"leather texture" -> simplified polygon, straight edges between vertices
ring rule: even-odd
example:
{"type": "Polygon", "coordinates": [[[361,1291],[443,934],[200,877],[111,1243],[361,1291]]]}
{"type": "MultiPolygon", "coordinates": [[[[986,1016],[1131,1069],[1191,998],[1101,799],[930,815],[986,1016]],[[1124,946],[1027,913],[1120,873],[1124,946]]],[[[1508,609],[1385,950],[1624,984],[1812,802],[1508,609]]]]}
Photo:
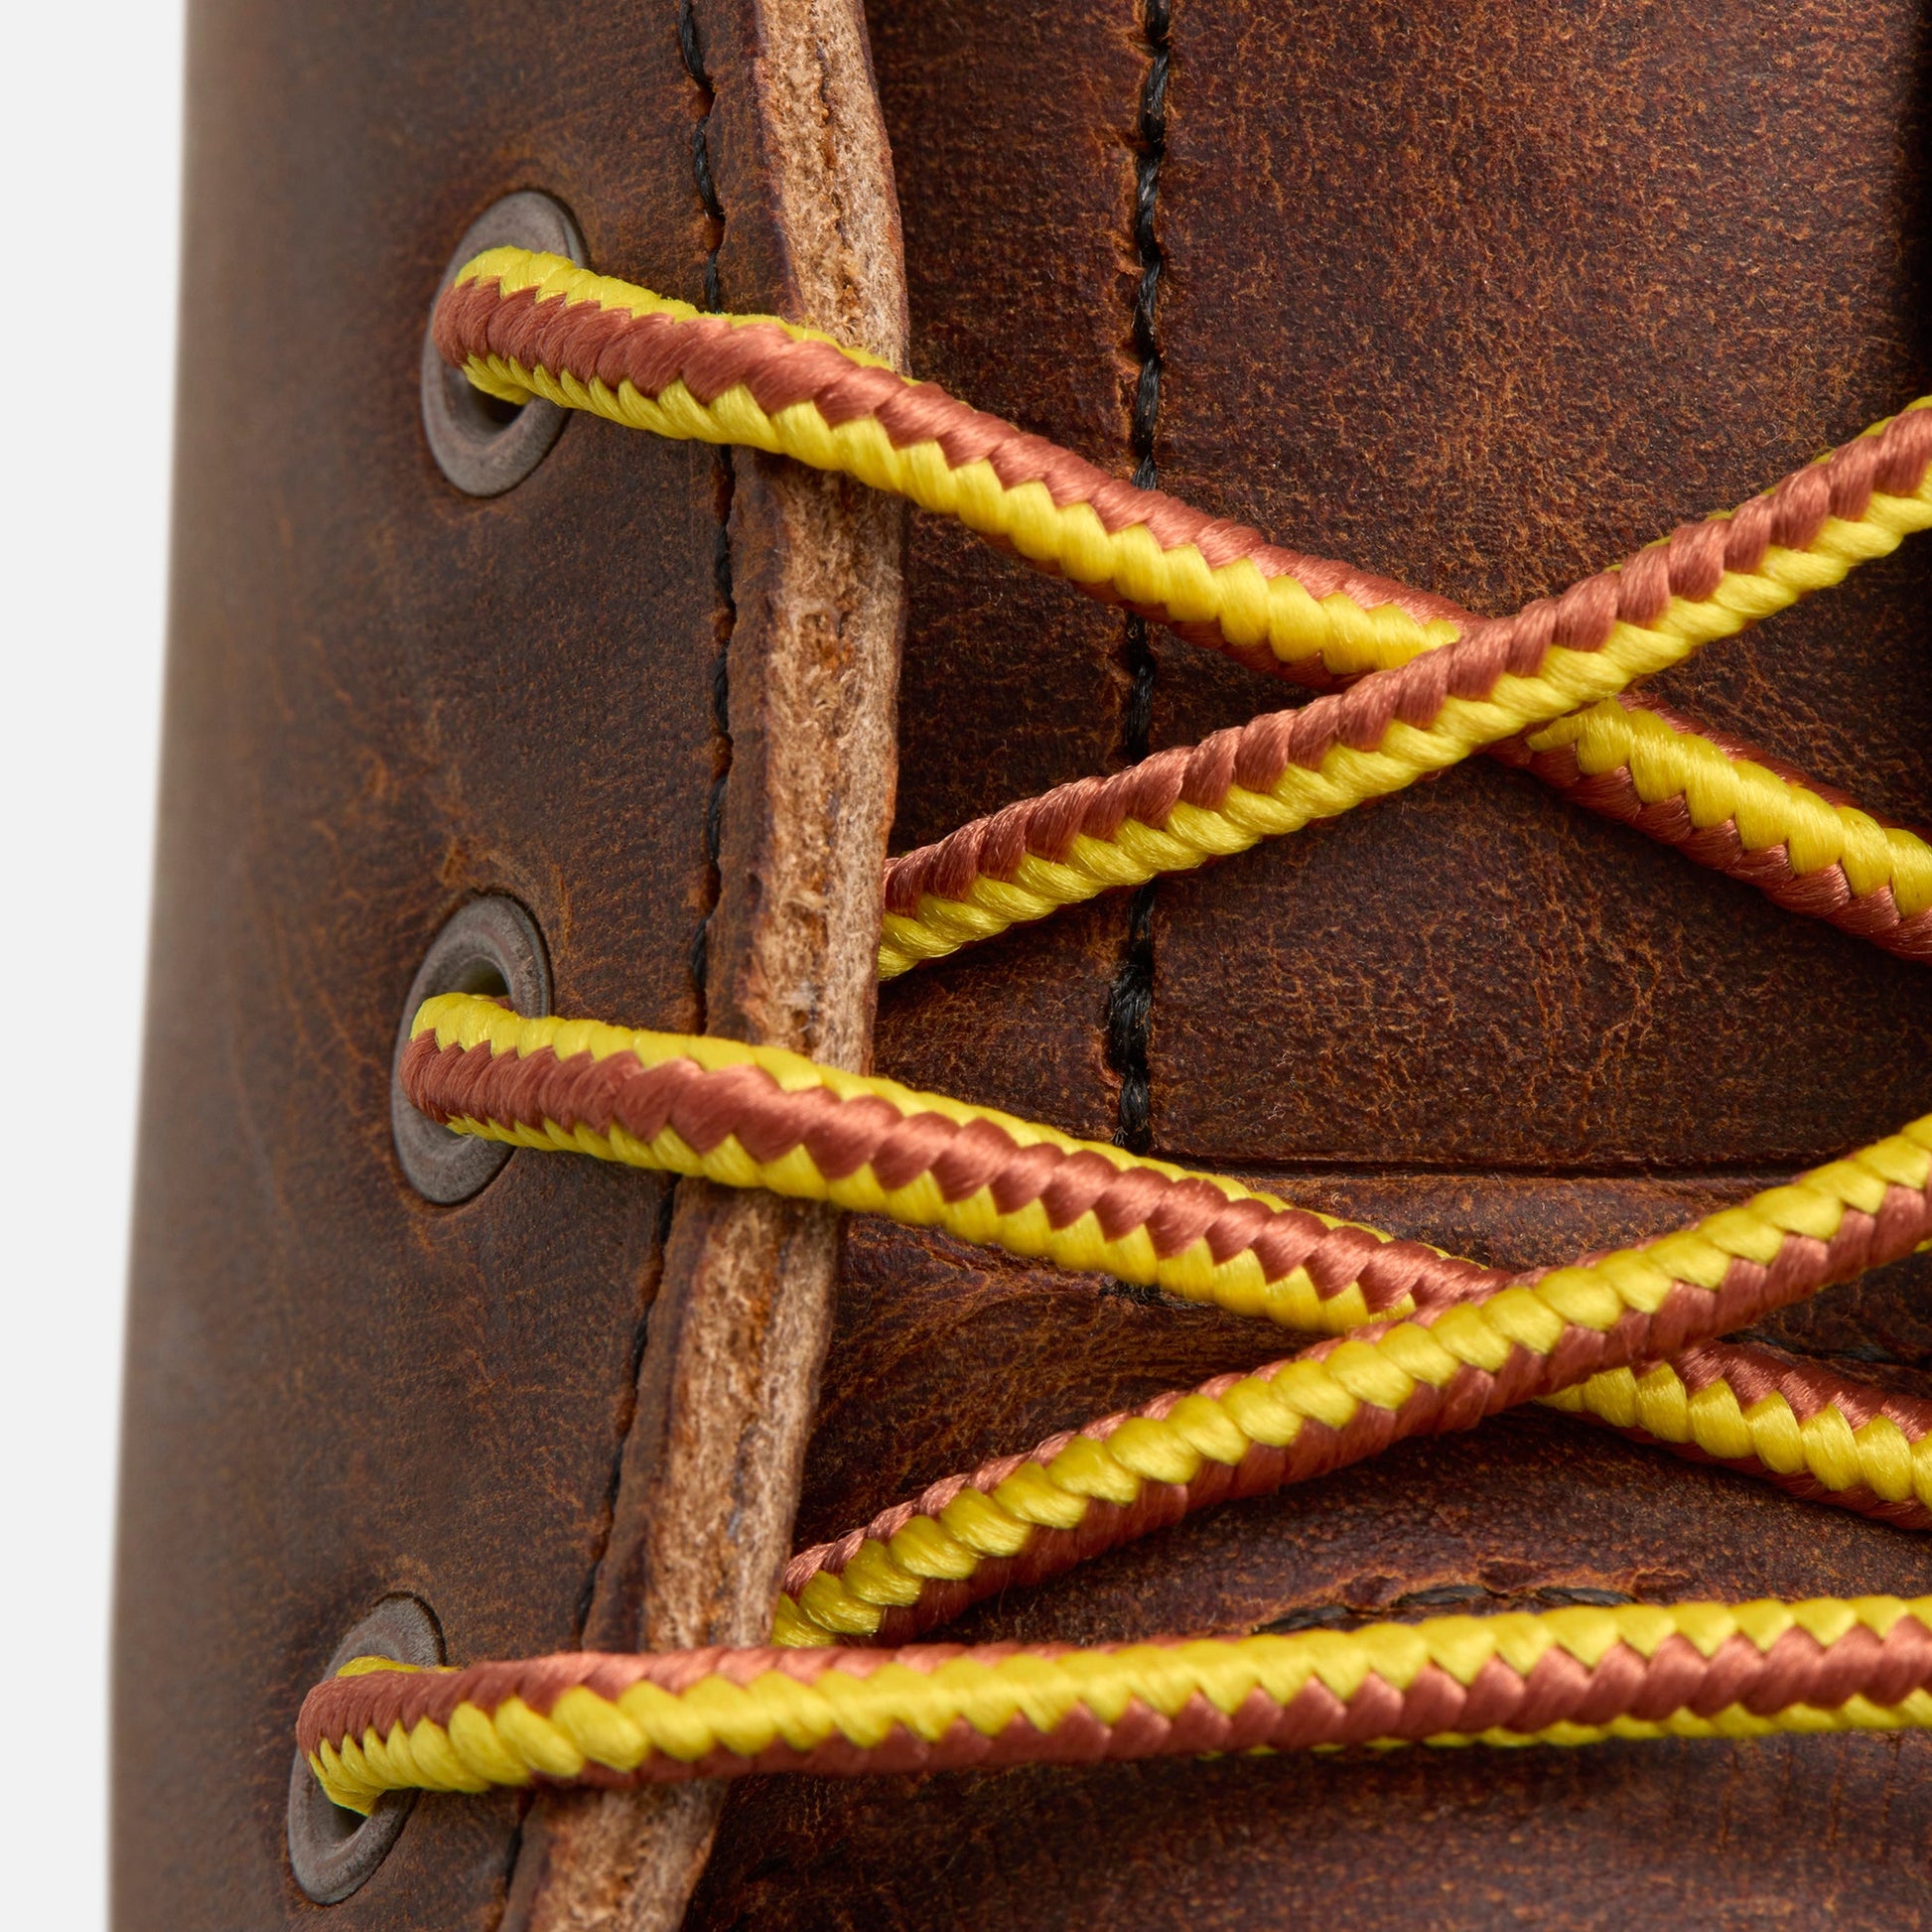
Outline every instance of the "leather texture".
{"type": "MultiPolygon", "coordinates": [[[[471,219],[509,191],[541,186],[575,213],[595,261],[685,299],[790,312],[898,353],[904,327],[896,213],[860,20],[842,0],[577,8],[542,20],[484,7],[309,9],[207,1],[193,9],[184,380],[165,759],[125,1422],[115,1698],[115,1923],[125,1931],[312,1922],[282,1850],[293,1712],[344,1634],[385,1593],[413,1591],[434,1610],[451,1656],[749,1638],[760,1631],[785,1554],[836,1262],[837,1218],[822,1210],[521,1156],[463,1206],[431,1208],[400,1177],[388,1131],[389,1048],[417,963],[451,911],[482,891],[518,897],[546,935],[557,1010],[772,1040],[857,1065],[868,1051],[899,615],[899,511],[835,481],[576,421],[529,480],[489,502],[461,497],[434,469],[417,417],[416,361],[438,275],[471,219]]],[[[381,1868],[331,1916],[343,1927],[674,1925],[717,1819],[715,1791],[671,1804],[423,1800],[381,1868]]]]}
{"type": "MultiPolygon", "coordinates": [[[[1159,482],[1197,504],[1498,613],[1764,484],[1928,386],[1925,72],[1916,7],[1759,4],[1274,8],[1175,0],[1156,200],[1159,482]]],[[[1153,1148],[1495,1263],[1526,1266],[1660,1231],[1932,1105],[1932,987],[1924,976],[1478,761],[1395,799],[1155,890],[1146,1047],[1153,1148]]],[[[1927,1924],[1929,1748],[1917,1736],[1136,1766],[842,1785],[750,1781],[735,1790],[690,1921],[703,1927],[1448,1925],[1927,1924]]],[[[946,1636],[1092,1639],[1553,1601],[1578,1588],[1656,1598],[1926,1589],[1924,1541],[1534,1413],[1198,1519],[971,1613],[946,1636]]],[[[1138,7],[874,0],[870,15],[904,222],[916,368],[1130,475],[1141,110],[1154,46],[1138,7]]],[[[835,1537],[927,1481],[1158,1392],[1287,1352],[1293,1337],[893,1231],[854,1226],[798,1539],[835,1537]]],[[[1126,622],[915,520],[897,849],[1122,754],[1126,622]]],[[[1912,546],[1844,589],[1706,654],[1666,682],[1678,700],[1910,820],[1932,821],[1932,698],[1923,671],[1932,557],[1912,546]]],[[[1130,952],[1127,905],[1115,899],[904,976],[881,997],[880,1070],[1104,1135],[1120,1121],[1107,997],[1130,952]]],[[[1773,1338],[1921,1393],[1932,1386],[1924,1258],[1779,1318],[1773,1338]]],[[[1151,745],[1181,744],[1296,696],[1159,632],[1151,745]]]]}
{"type": "MultiPolygon", "coordinates": [[[[769,961],[849,958],[860,893],[817,941],[760,926],[759,884],[839,787],[783,760],[784,664],[827,666],[897,595],[890,520],[745,462],[730,499],[740,632],[719,601],[720,472],[711,454],[579,421],[512,495],[479,504],[441,483],[414,416],[419,334],[452,237],[503,192],[541,186],[577,214],[596,264],[691,300],[778,307],[891,344],[883,281],[839,264],[893,251],[845,87],[859,84],[825,0],[702,0],[713,104],[680,60],[676,10],[600,1],[562,13],[196,2],[173,636],[128,1382],[115,1696],[116,1922],[120,1932],[314,1923],[281,1853],[292,1713],[338,1639],[385,1590],[419,1591],[458,1657],[741,1635],[797,1489],[797,1541],[836,1535],[928,1480],[1163,1390],[1288,1351],[1282,1332],[868,1223],[847,1229],[836,1311],[824,1302],[830,1231],[579,1161],[518,1156],[473,1204],[431,1210],[401,1185],[387,1139],[388,1046],[416,961],[463,897],[511,893],[547,934],[560,1012],[762,1033],[864,1057],[864,999],[815,1009],[769,961]],[[722,242],[693,181],[699,125],[726,217],[722,242]],[[731,759],[714,716],[713,673],[730,638],[731,759]],[[718,865],[705,818],[729,769],[718,865]],[[815,1431],[796,1462],[829,1320],[815,1431]],[[852,543],[831,591],[810,564],[852,543]]],[[[1500,612],[1754,488],[1931,383],[1924,29],[1909,0],[1609,0],[1584,11],[1481,0],[1309,8],[1124,0],[873,0],[870,47],[902,215],[912,369],[1129,476],[1149,424],[1161,483],[1281,537],[1500,612]],[[1157,265],[1153,369],[1133,312],[1157,265]]],[[[1153,1147],[1492,1262],[1525,1265],[1652,1233],[1932,1105],[1932,981],[1483,764],[1152,893],[1145,944],[1115,897],[896,981],[879,1001],[879,1070],[1108,1137],[1142,1076],[1153,1147]]],[[[1527,1924],[1567,1928],[1931,1921],[1932,1744],[1919,1736],[1289,1759],[734,1786],[686,1922],[705,1928],[1527,1924]]],[[[1187,1523],[961,1620],[958,1637],[1100,1638],[1557,1600],[1932,1588],[1922,1540],[1532,1413],[1187,1523]]],[[[1014,798],[1296,697],[1157,632],[1152,718],[1132,704],[1141,646],[1125,621],[925,518],[911,523],[896,851],[1014,798]]],[[[1903,817],[1932,822],[1932,688],[1922,674],[1932,554],[1907,552],[1666,680],[1676,698],[1903,817]]],[[[683,1800],[425,1799],[343,1927],[673,1924],[716,1818],[716,1793],[683,1800]]],[[[1770,1338],[1932,1395],[1924,1257],[1778,1319],[1770,1338]]]]}
{"type": "MultiPolygon", "coordinates": [[[[541,181],[572,208],[598,257],[647,262],[675,293],[700,298],[707,237],[689,174],[690,104],[674,39],[640,49],[623,97],[598,83],[604,47],[629,10],[537,29],[541,58],[579,75],[569,116],[518,105],[532,27],[463,15],[209,4],[191,33],[184,352],[195,370],[180,418],[171,638],[124,1439],[115,1670],[114,1912],[120,1928],[264,1927],[308,1916],[282,1848],[290,1713],[340,1637],[386,1591],[412,1588],[432,1606],[453,1653],[571,1642],[595,1569],[658,1262],[662,1186],[576,1164],[512,1161],[477,1203],[442,1211],[417,1201],[396,1172],[387,1123],[388,1047],[414,969],[443,921],[474,892],[519,897],[548,938],[559,1007],[698,1019],[687,955],[707,897],[703,816],[712,776],[716,510],[707,451],[621,447],[572,423],[539,471],[503,499],[463,499],[436,473],[417,422],[416,355],[453,239],[499,195],[541,181]],[[631,749],[583,771],[557,755],[590,730],[631,749]],[[641,917],[626,855],[647,854],[655,916],[641,917]],[[384,286],[410,298],[351,306],[384,286]]],[[[498,1914],[519,1805],[420,1806],[374,1884],[331,1911],[345,1926],[488,1927],[498,1914]]]]}

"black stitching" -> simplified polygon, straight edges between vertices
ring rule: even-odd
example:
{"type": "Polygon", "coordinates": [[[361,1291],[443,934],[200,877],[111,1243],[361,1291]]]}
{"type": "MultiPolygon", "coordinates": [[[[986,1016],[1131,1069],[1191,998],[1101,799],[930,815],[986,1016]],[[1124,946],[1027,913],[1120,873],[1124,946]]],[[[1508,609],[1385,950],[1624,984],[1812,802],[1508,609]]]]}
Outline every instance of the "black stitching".
{"type": "MultiPolygon", "coordinates": [[[[706,119],[694,124],[691,143],[693,170],[701,204],[712,222],[722,224],[724,217],[710,170],[706,119]]],[[[712,306],[717,307],[715,294],[711,299],[712,306]]]]}
{"type": "MultiPolygon", "coordinates": [[[[1130,450],[1136,461],[1134,481],[1141,487],[1155,487],[1158,474],[1155,455],[1162,363],[1156,324],[1164,257],[1154,220],[1167,134],[1167,98],[1171,60],[1171,0],[1143,0],[1141,24],[1148,60],[1137,115],[1133,238],[1141,268],[1134,295],[1130,339],[1140,362],[1130,421],[1130,450]]],[[[1125,950],[1108,995],[1105,1047],[1107,1063],[1120,1080],[1114,1143],[1139,1154],[1152,1147],[1150,1041],[1154,964],[1152,915],[1156,886],[1150,881],[1134,896],[1125,950]]],[[[1119,752],[1123,764],[1139,763],[1149,752],[1157,666],[1146,619],[1132,613],[1125,619],[1119,659],[1127,681],[1119,752]]]]}
{"type": "Polygon", "coordinates": [[[1119,658],[1127,679],[1127,692],[1122,712],[1120,756],[1123,764],[1139,763],[1147,755],[1150,747],[1154,692],[1157,669],[1147,620],[1135,613],[1126,617],[1119,658]]]}
{"type": "Polygon", "coordinates": [[[1312,1628],[1346,1625],[1357,1621],[1356,1613],[1344,1605],[1336,1603],[1321,1603],[1298,1607],[1267,1623],[1256,1627],[1256,1634],[1292,1634],[1312,1628]]]}
{"type": "Polygon", "coordinates": [[[1114,1143],[1134,1153],[1146,1153],[1152,1144],[1149,1045],[1154,964],[1152,921],[1155,888],[1151,881],[1136,892],[1131,906],[1127,940],[1120,966],[1109,990],[1105,1049],[1108,1064],[1121,1080],[1114,1143]]]}
{"type": "MultiPolygon", "coordinates": [[[[724,808],[733,755],[730,714],[729,647],[737,617],[729,526],[735,487],[735,469],[730,449],[720,446],[714,453],[714,494],[717,522],[712,573],[718,601],[714,622],[717,648],[712,677],[713,775],[702,826],[706,867],[702,913],[689,950],[688,967],[697,1005],[697,1032],[706,1031],[708,1020],[709,925],[722,892],[720,865],[724,808]]],[[[692,0],[681,0],[678,16],[678,42],[683,65],[699,96],[700,114],[692,129],[691,150],[694,187],[709,223],[704,279],[706,307],[720,310],[719,257],[724,237],[725,215],[711,168],[709,131],[716,95],[707,71],[692,0]]]]}
{"type": "Polygon", "coordinates": [[[1640,1600],[1629,1593],[1605,1587],[1550,1585],[1506,1589],[1480,1584],[1441,1584],[1406,1592],[1373,1609],[1335,1599],[1300,1605],[1255,1628],[1255,1634],[1290,1634],[1312,1628],[1351,1628],[1418,1612],[1438,1613],[1515,1603],[1532,1603],[1542,1608],[1625,1606],[1640,1600]]]}
{"type": "Polygon", "coordinates": [[[681,0],[678,17],[678,40],[683,65],[700,97],[700,113],[691,135],[692,172],[699,202],[711,225],[705,273],[705,304],[712,312],[721,309],[717,259],[726,215],[716,189],[709,150],[710,122],[716,95],[705,67],[699,31],[691,0],[681,0]]]}
{"type": "MultiPolygon", "coordinates": [[[[585,1577],[576,1607],[575,1631],[580,1645],[586,1634],[595,1600],[596,1587],[616,1524],[626,1447],[635,1421],[638,1383],[649,1337],[650,1319],[655,1300],[654,1290],[633,1326],[627,1381],[628,1406],[618,1434],[618,1448],[612,1461],[597,1547],[585,1577]]],[[[678,1177],[670,1176],[661,1191],[655,1223],[654,1266],[661,1282],[662,1259],[667,1251],[678,1177]]]]}
{"type": "Polygon", "coordinates": [[[1124,1301],[1140,1307],[1159,1310],[1170,1316],[1199,1313],[1199,1306],[1153,1285],[1134,1283],[1117,1278],[1107,1278],[1101,1282],[1097,1292],[1101,1297],[1124,1301]]]}
{"type": "Polygon", "coordinates": [[[1167,95],[1171,63],[1171,0],[1145,0],[1142,23],[1144,40],[1150,56],[1138,113],[1134,239],[1141,266],[1133,310],[1133,345],[1141,361],[1130,430],[1132,450],[1138,465],[1133,481],[1143,488],[1156,486],[1155,447],[1162,363],[1157,332],[1157,304],[1165,260],[1155,226],[1156,207],[1167,136],[1167,95]]]}

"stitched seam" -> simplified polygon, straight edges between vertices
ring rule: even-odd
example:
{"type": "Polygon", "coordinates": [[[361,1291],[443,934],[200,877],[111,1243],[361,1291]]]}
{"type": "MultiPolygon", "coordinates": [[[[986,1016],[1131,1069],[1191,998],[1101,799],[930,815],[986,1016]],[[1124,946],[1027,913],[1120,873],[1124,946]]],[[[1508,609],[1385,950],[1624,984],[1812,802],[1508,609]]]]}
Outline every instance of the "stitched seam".
{"type": "MultiPolygon", "coordinates": [[[[709,929],[721,893],[722,822],[733,754],[730,716],[729,647],[737,617],[729,525],[735,489],[735,471],[731,449],[720,446],[714,455],[714,500],[717,524],[713,568],[717,604],[714,620],[716,650],[711,687],[713,771],[703,825],[706,872],[703,890],[703,910],[689,953],[689,969],[697,1011],[696,1032],[708,1028],[709,929]]],[[[703,289],[707,308],[720,309],[719,259],[726,223],[711,165],[709,136],[716,95],[705,65],[692,0],[682,0],[678,17],[679,50],[685,69],[699,97],[700,113],[692,128],[691,151],[694,189],[709,225],[703,289]]]]}
{"type": "Polygon", "coordinates": [[[723,307],[720,293],[718,259],[726,217],[716,190],[709,152],[710,119],[715,105],[715,91],[705,67],[692,0],[681,0],[678,18],[679,49],[682,62],[699,97],[700,113],[692,128],[691,145],[693,178],[698,198],[710,224],[704,286],[706,308],[715,312],[723,307]]]}
{"type": "MultiPolygon", "coordinates": [[[[730,451],[722,447],[713,453],[713,489],[716,526],[713,561],[715,657],[711,685],[713,774],[703,824],[705,873],[701,913],[688,956],[697,1033],[706,1030],[709,925],[721,893],[720,860],[724,798],[732,761],[729,704],[729,646],[736,620],[729,524],[736,478],[730,451]]],[[[625,1409],[619,1422],[598,1540],[576,1604],[576,1629],[581,1639],[588,1626],[616,1521],[627,1446],[636,1421],[637,1387],[649,1335],[650,1315],[661,1281],[681,1179],[671,1176],[659,1201],[650,1271],[655,1278],[632,1332],[625,1409]]],[[[692,0],[681,0],[678,18],[679,50],[685,69],[698,95],[699,115],[693,126],[691,148],[694,189],[708,221],[704,283],[708,306],[720,307],[718,259],[726,223],[710,167],[708,132],[716,96],[704,66],[692,0]]]]}
{"type": "Polygon", "coordinates": [[[1629,1605],[1642,1599],[1614,1588],[1553,1585],[1504,1588],[1480,1583],[1436,1585],[1408,1591],[1378,1606],[1333,1598],[1297,1605],[1275,1618],[1253,1626],[1255,1634],[1290,1634],[1313,1628],[1355,1629],[1376,1621],[1465,1611],[1478,1614],[1505,1605],[1530,1604],[1542,1609],[1629,1605]]]}
{"type": "MultiPolygon", "coordinates": [[[[1157,329],[1157,310],[1164,257],[1155,227],[1155,212],[1166,142],[1166,103],[1170,62],[1171,0],[1144,0],[1141,25],[1148,59],[1137,115],[1133,235],[1140,266],[1132,313],[1132,342],[1140,363],[1130,423],[1130,449],[1137,462],[1133,480],[1138,488],[1155,488],[1158,477],[1155,453],[1162,361],[1157,329]]],[[[1127,939],[1107,1004],[1106,1059],[1120,1081],[1114,1142],[1132,1152],[1146,1153],[1152,1144],[1149,1050],[1154,969],[1152,918],[1156,882],[1150,881],[1137,892],[1131,906],[1127,939]]],[[[1138,764],[1149,753],[1156,665],[1146,618],[1130,613],[1124,623],[1121,662],[1129,680],[1120,741],[1123,765],[1138,764]]]]}

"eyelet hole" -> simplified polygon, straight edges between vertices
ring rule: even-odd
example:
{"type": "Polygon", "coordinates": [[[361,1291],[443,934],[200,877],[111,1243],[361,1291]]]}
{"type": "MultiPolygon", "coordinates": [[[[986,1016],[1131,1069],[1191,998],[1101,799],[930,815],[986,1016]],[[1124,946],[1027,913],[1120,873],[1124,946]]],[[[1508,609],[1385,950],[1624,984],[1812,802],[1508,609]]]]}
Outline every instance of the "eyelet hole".
{"type": "Polygon", "coordinates": [[[474,899],[459,909],[438,933],[412,981],[399,1020],[392,1062],[391,1119],[393,1141],[404,1177],[421,1196],[440,1205],[454,1205],[477,1195],[508,1162],[512,1150],[498,1143],[456,1134],[414,1108],[403,1088],[400,1073],[416,1014],[426,999],[457,991],[504,1000],[526,1017],[543,1017],[550,1012],[551,984],[546,951],[538,927],[525,909],[513,899],[498,896],[474,899]]]}
{"type": "MultiPolygon", "coordinates": [[[[510,490],[536,469],[561,435],[570,413],[539,397],[517,405],[476,388],[463,373],[445,364],[433,341],[434,303],[421,353],[421,415],[429,448],[445,478],[468,496],[490,497],[510,490]]],[[[438,284],[438,302],[463,266],[487,247],[509,245],[566,256],[583,267],[589,255],[575,220],[561,205],[537,191],[520,191],[494,204],[464,233],[438,284]]]]}
{"type": "Polygon", "coordinates": [[[456,379],[463,382],[466,390],[492,429],[499,430],[517,422],[528,405],[512,403],[505,399],[478,389],[459,374],[456,379]]]}
{"type": "MultiPolygon", "coordinates": [[[[337,1806],[329,1799],[299,1748],[292,1763],[286,1818],[286,1841],[292,1873],[305,1894],[317,1904],[337,1904],[361,1887],[385,1860],[399,1838],[417,1799],[415,1792],[390,1792],[379,1799],[367,1817],[337,1806]]],[[[381,1656],[431,1669],[445,1662],[441,1629],[429,1608],[414,1596],[396,1595],[382,1599],[339,1644],[323,1676],[330,1677],[356,1656],[381,1656]]]]}

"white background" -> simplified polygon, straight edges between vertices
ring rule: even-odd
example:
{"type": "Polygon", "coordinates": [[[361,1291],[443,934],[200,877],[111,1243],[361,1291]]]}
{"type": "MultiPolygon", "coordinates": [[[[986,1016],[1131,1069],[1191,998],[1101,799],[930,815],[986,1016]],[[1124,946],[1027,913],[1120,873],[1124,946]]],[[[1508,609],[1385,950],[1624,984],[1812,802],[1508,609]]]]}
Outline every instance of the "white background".
{"type": "Polygon", "coordinates": [[[9,984],[0,1154],[0,1653],[8,1657],[5,1742],[0,1747],[0,1839],[7,1853],[0,1918],[26,1932],[97,1927],[104,1915],[107,1636],[127,1231],[144,985],[164,614],[179,219],[182,36],[180,0],[100,0],[9,10],[7,114],[0,116],[10,288],[0,316],[6,394],[0,473],[0,809],[4,809],[0,910],[9,984]]]}

